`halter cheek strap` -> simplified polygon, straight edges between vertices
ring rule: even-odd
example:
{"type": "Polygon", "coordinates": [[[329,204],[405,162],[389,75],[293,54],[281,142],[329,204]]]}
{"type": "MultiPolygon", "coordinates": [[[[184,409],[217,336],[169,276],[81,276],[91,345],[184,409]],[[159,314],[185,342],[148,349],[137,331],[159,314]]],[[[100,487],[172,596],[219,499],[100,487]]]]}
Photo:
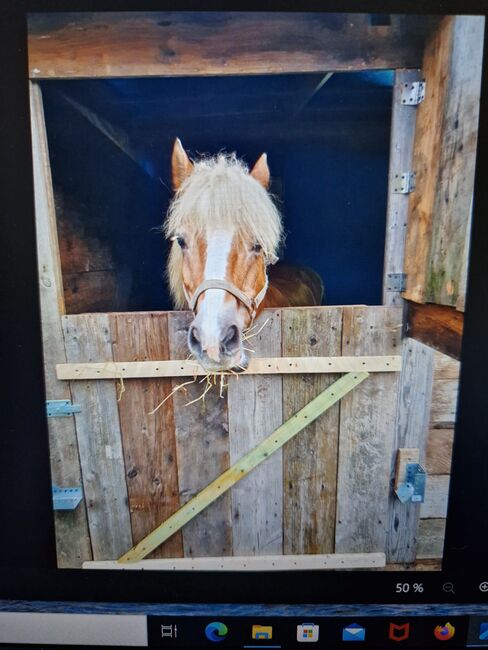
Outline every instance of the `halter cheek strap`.
{"type": "Polygon", "coordinates": [[[254,298],[250,298],[240,289],[235,285],[227,280],[217,279],[208,279],[203,281],[197,288],[191,297],[185,292],[186,298],[190,309],[194,311],[201,294],[210,289],[217,289],[225,291],[229,293],[235,297],[246,307],[250,314],[252,321],[256,317],[256,312],[264,298],[268,287],[268,276],[266,275],[265,283],[263,287],[254,298]]]}

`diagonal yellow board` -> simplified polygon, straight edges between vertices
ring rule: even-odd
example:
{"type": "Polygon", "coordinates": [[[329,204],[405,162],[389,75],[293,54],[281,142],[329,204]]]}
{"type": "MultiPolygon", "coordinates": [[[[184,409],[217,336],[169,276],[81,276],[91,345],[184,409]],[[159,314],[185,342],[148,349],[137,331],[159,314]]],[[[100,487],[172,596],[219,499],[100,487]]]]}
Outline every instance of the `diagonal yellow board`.
{"type": "Polygon", "coordinates": [[[141,560],[175,533],[256,467],[334,404],[368,377],[369,372],[352,372],[342,377],[321,393],[248,453],[173,514],[164,522],[119,559],[120,563],[133,562],[141,560]]]}

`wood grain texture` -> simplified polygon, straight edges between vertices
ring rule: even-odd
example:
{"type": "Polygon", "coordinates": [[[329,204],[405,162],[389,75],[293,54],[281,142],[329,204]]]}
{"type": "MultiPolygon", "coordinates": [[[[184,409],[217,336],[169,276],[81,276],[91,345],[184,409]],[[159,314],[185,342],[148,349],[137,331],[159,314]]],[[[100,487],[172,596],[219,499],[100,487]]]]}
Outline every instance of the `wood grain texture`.
{"type": "Polygon", "coordinates": [[[419,527],[417,551],[417,560],[443,558],[443,551],[445,535],[446,521],[445,517],[436,519],[421,519],[419,522],[419,527]]]}
{"type": "Polygon", "coordinates": [[[32,78],[57,78],[261,74],[419,67],[421,63],[423,40],[433,21],[424,17],[392,16],[391,26],[379,28],[371,27],[367,14],[284,13],[214,12],[133,12],[127,13],[86,12],[82,13],[29,14],[29,73],[32,78]]]}
{"type": "MultiPolygon", "coordinates": [[[[432,395],[434,356],[432,349],[410,338],[405,338],[402,343],[403,361],[397,398],[394,431],[394,449],[405,448],[415,448],[418,454],[416,462],[424,463],[426,442],[429,425],[432,395]]],[[[401,503],[392,490],[389,496],[389,504],[387,546],[387,562],[413,562],[416,557],[416,543],[420,505],[413,503],[401,503]]],[[[392,464],[392,478],[403,483],[404,477],[403,468],[400,476],[395,476],[395,468],[392,464]]]]}
{"type": "Polygon", "coordinates": [[[441,379],[459,379],[460,373],[460,363],[459,361],[437,351],[434,351],[434,381],[441,379]]]}
{"type": "Polygon", "coordinates": [[[410,196],[405,261],[405,271],[407,275],[407,290],[404,297],[417,302],[430,302],[462,308],[464,300],[460,292],[465,285],[467,242],[470,226],[478,122],[484,21],[482,17],[448,16],[443,18],[437,30],[427,42],[422,70],[426,80],[426,97],[418,109],[415,138],[413,167],[416,172],[416,189],[410,196]]]}
{"type": "MultiPolygon", "coordinates": [[[[341,403],[339,445],[336,535],[336,552],[366,552],[385,551],[389,529],[389,508],[390,480],[394,449],[396,407],[399,382],[398,375],[385,373],[372,376],[352,393],[344,398],[341,403]]],[[[344,354],[389,354],[397,352],[401,347],[402,309],[397,307],[344,307],[342,349],[344,354]]]]}
{"type": "MultiPolygon", "coordinates": [[[[72,388],[73,401],[83,406],[81,412],[75,415],[78,444],[83,472],[83,482],[94,559],[115,559],[132,546],[132,537],[118,409],[115,382],[90,380],[86,382],[74,382],[72,388]]],[[[72,361],[112,360],[112,343],[108,316],[104,314],[82,314],[62,317],[67,358],[72,361]]]]}
{"type": "Polygon", "coordinates": [[[442,474],[450,474],[451,470],[452,455],[452,451],[454,435],[454,429],[430,429],[428,433],[425,464],[425,469],[429,475],[442,474]]]}
{"type": "MultiPolygon", "coordinates": [[[[233,555],[257,555],[283,553],[283,455],[280,449],[232,489],[233,555]]],[[[283,409],[282,376],[257,376],[229,377],[228,396],[230,448],[231,465],[236,462],[283,423],[283,409]]],[[[261,332],[247,341],[246,345],[254,350],[252,357],[267,356],[279,356],[281,352],[281,310],[264,310],[256,321],[256,332],[267,321],[261,332]]]]}
{"type": "Polygon", "coordinates": [[[422,519],[433,518],[446,518],[447,514],[449,487],[450,481],[450,476],[446,475],[432,475],[427,477],[426,487],[425,500],[420,507],[420,516],[422,519]]]}
{"type": "MultiPolygon", "coordinates": [[[[204,385],[197,382],[187,387],[185,392],[177,391],[173,397],[180,505],[184,504],[229,467],[229,434],[227,408],[227,399],[220,399],[218,390],[210,390],[205,399],[188,406],[187,403],[199,397],[203,391],[204,385]]],[[[224,556],[232,554],[231,498],[229,493],[223,495],[196,518],[185,526],[183,532],[184,557],[213,556],[224,556]]],[[[189,312],[170,312],[168,316],[169,350],[171,359],[179,359],[188,357],[187,336],[187,329],[194,316],[189,312]]],[[[172,380],[173,388],[184,382],[179,380],[172,380]]]]}
{"type": "Polygon", "coordinates": [[[453,307],[431,304],[418,304],[412,301],[407,301],[407,335],[455,359],[460,359],[464,324],[464,315],[453,307]]]}
{"type": "Polygon", "coordinates": [[[397,176],[411,169],[412,162],[416,115],[416,107],[402,104],[401,96],[405,86],[421,79],[421,70],[395,70],[390,137],[387,216],[383,278],[383,305],[401,305],[401,292],[389,290],[389,273],[403,273],[405,243],[408,214],[408,194],[394,193],[393,189],[397,176]]]}
{"type": "MultiPolygon", "coordinates": [[[[38,266],[46,399],[72,399],[69,383],[58,381],[55,371],[56,364],[66,362],[61,317],[64,312],[64,303],[54,198],[41,90],[37,84],[30,83],[31,124],[38,266]]],[[[49,418],[48,423],[52,482],[60,487],[82,486],[80,461],[78,451],[74,418],[49,418]]],[[[80,568],[83,562],[92,559],[85,500],[73,511],[55,512],[56,551],[58,568],[80,568]]]]}
{"type": "Polygon", "coordinates": [[[457,399],[459,384],[458,379],[447,379],[445,380],[438,380],[434,382],[432,399],[431,422],[431,426],[435,428],[453,428],[455,421],[457,405],[457,399]]]}
{"type": "MultiPolygon", "coordinates": [[[[283,491],[284,495],[283,522],[283,553],[288,554],[330,553],[335,549],[335,528],[339,418],[339,404],[326,412],[299,436],[288,443],[283,450],[283,491]]],[[[282,311],[282,355],[291,356],[340,355],[342,346],[342,307],[321,307],[304,310],[296,309],[286,309],[282,311]]],[[[315,376],[305,375],[283,378],[283,417],[285,421],[337,379],[339,375],[315,376]]]]}
{"type": "MultiPolygon", "coordinates": [[[[170,398],[153,416],[149,414],[157,404],[170,394],[172,389],[171,379],[137,379],[127,384],[118,404],[125,462],[127,488],[129,497],[133,540],[137,543],[179,508],[179,500],[173,403],[170,398]]],[[[167,314],[139,313],[109,315],[113,344],[114,360],[138,360],[165,359],[169,357],[167,314]]],[[[181,557],[183,553],[182,534],[178,533],[154,551],[153,558],[181,557]]]]}

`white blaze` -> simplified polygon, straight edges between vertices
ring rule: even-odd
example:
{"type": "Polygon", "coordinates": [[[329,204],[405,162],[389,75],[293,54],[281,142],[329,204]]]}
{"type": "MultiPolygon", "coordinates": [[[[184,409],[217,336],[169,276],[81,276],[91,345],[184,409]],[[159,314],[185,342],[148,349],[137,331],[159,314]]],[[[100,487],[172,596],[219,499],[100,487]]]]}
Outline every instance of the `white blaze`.
{"type": "MultiPolygon", "coordinates": [[[[203,349],[210,347],[219,346],[222,322],[224,314],[224,300],[227,292],[219,289],[207,289],[200,301],[197,318],[199,328],[202,338],[203,349]]],[[[231,230],[221,229],[215,229],[207,234],[207,240],[206,263],[204,273],[204,280],[213,279],[226,280],[228,260],[231,249],[234,234],[231,230]]]]}

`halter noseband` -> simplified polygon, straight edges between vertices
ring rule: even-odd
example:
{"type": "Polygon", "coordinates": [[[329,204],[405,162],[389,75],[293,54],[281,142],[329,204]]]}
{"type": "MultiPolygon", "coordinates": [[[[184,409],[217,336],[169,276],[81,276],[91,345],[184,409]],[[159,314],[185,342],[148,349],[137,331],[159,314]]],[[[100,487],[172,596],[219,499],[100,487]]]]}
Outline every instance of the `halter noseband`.
{"type": "Polygon", "coordinates": [[[266,278],[264,287],[258,293],[254,298],[250,298],[240,289],[235,285],[227,280],[217,279],[208,279],[203,281],[196,289],[192,297],[186,296],[189,307],[194,312],[199,296],[209,289],[217,289],[225,291],[237,298],[247,309],[253,322],[256,312],[264,298],[268,287],[268,277],[266,273],[266,278]]]}

